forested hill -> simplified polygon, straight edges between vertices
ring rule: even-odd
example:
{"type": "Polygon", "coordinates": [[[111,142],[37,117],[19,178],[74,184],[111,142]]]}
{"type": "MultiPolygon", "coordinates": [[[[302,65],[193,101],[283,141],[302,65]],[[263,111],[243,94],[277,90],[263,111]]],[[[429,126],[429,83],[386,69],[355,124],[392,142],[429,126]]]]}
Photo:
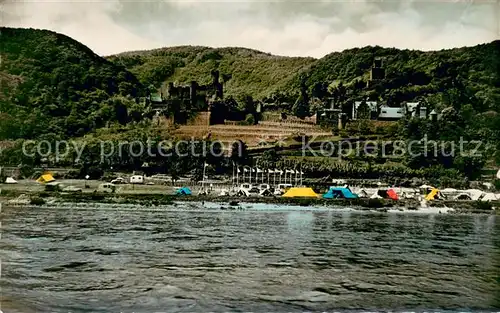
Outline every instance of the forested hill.
{"type": "Polygon", "coordinates": [[[133,99],[142,88],[136,77],[123,67],[115,64],[97,55],[84,45],[64,35],[44,30],[7,28],[3,27],[0,30],[0,51],[2,59],[0,73],[0,139],[31,138],[38,137],[43,134],[54,137],[80,136],[111,121],[120,120],[125,123],[128,118],[124,108],[133,106],[133,99]]]}
{"type": "Polygon", "coordinates": [[[142,83],[159,87],[164,86],[166,82],[189,83],[192,79],[204,84],[211,81],[210,71],[217,68],[223,75],[226,93],[233,96],[244,95],[250,95],[256,99],[261,99],[271,94],[278,89],[285,89],[292,84],[292,81],[297,74],[306,71],[310,65],[317,61],[313,58],[277,56],[251,49],[231,47],[225,48],[213,48],[197,46],[179,46],[145,51],[128,52],[108,57],[109,60],[126,67],[140,79],[142,83]]]}
{"type": "Polygon", "coordinates": [[[366,84],[360,84],[361,89],[351,88],[354,93],[358,92],[360,96],[368,96],[375,99],[393,100],[395,104],[420,98],[425,99],[433,105],[443,101],[442,92],[453,90],[463,94],[468,99],[461,99],[462,104],[473,104],[479,110],[498,109],[495,105],[500,105],[500,81],[499,77],[500,69],[500,41],[495,41],[487,44],[446,50],[425,52],[412,50],[401,50],[392,48],[368,47],[347,50],[330,54],[316,61],[306,75],[306,84],[314,90],[314,85],[324,83],[328,86],[336,85],[341,82],[345,85],[355,86],[357,81],[366,81],[371,67],[375,58],[381,58],[387,75],[385,79],[369,88],[365,88],[366,84]]]}
{"type": "Polygon", "coordinates": [[[31,138],[46,134],[50,136],[79,136],[112,122],[126,123],[133,118],[140,118],[143,108],[132,99],[152,85],[158,88],[168,82],[188,83],[191,79],[203,83],[209,82],[211,69],[219,69],[225,82],[225,94],[235,96],[249,95],[258,100],[295,103],[300,93],[301,84],[305,85],[313,99],[325,99],[334,96],[345,102],[367,97],[397,104],[405,100],[421,100],[427,102],[429,107],[439,109],[453,105],[461,115],[468,115],[471,121],[475,116],[486,112],[491,116],[497,116],[500,111],[500,41],[476,46],[429,52],[373,47],[358,48],[330,54],[320,59],[277,56],[245,48],[214,48],[191,46],[173,47],[146,51],[128,52],[104,58],[97,55],[84,45],[66,36],[45,30],[0,28],[0,49],[2,60],[0,74],[0,139],[31,138]],[[376,57],[382,57],[387,74],[385,79],[367,87],[368,72],[376,57]]]}
{"type": "Polygon", "coordinates": [[[495,41],[490,43],[476,46],[426,52],[391,48],[373,47],[358,48],[332,53],[320,59],[276,56],[253,50],[242,48],[213,48],[185,46],[124,53],[107,58],[113,62],[124,66],[137,76],[142,83],[159,87],[168,82],[188,83],[191,79],[205,83],[210,80],[210,70],[217,69],[225,76],[226,94],[236,96],[248,94],[256,99],[277,100],[294,103],[297,98],[301,82],[304,82],[311,94],[319,98],[331,97],[340,82],[345,88],[346,97],[353,98],[367,97],[386,100],[395,103],[420,99],[426,100],[433,107],[446,106],[453,101],[469,102],[480,111],[497,110],[496,104],[500,103],[499,91],[500,49],[500,41],[495,41]],[[382,57],[387,76],[383,81],[366,88],[370,68],[377,57],[382,57]],[[460,95],[452,99],[442,93],[451,89],[460,91],[460,95]]]}

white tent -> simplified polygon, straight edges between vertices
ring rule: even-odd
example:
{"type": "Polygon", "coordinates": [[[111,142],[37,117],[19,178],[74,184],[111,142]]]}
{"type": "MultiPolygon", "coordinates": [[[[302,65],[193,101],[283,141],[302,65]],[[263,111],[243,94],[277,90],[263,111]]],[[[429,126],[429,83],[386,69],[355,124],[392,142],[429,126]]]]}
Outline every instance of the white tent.
{"type": "Polygon", "coordinates": [[[418,188],[425,189],[433,189],[435,188],[429,185],[423,184],[425,185],[422,185],[418,188]]]}
{"type": "Polygon", "coordinates": [[[368,193],[365,191],[367,190],[361,189],[357,192],[356,193],[359,197],[364,198],[368,197],[368,193]]]}
{"type": "Polygon", "coordinates": [[[469,195],[471,194],[465,193],[461,193],[459,194],[453,198],[455,199],[453,200],[472,200],[471,196],[469,195]]]}
{"type": "Polygon", "coordinates": [[[466,191],[470,196],[472,200],[476,201],[480,199],[483,195],[484,194],[483,191],[476,189],[470,189],[466,191]]]}
{"type": "Polygon", "coordinates": [[[500,179],[500,170],[499,170],[496,175],[497,178],[500,179]]]}
{"type": "Polygon", "coordinates": [[[453,188],[446,188],[442,190],[441,191],[441,192],[446,193],[453,193],[458,192],[458,190],[453,188]]]}
{"type": "Polygon", "coordinates": [[[378,196],[378,192],[376,192],[369,198],[372,199],[382,199],[382,198],[379,194],[378,196]]]}
{"type": "Polygon", "coordinates": [[[7,177],[5,183],[8,184],[17,184],[17,182],[14,178],[10,177],[7,177]]]}
{"type": "Polygon", "coordinates": [[[497,196],[493,193],[487,193],[479,200],[484,201],[495,201],[497,200],[497,196]]]}

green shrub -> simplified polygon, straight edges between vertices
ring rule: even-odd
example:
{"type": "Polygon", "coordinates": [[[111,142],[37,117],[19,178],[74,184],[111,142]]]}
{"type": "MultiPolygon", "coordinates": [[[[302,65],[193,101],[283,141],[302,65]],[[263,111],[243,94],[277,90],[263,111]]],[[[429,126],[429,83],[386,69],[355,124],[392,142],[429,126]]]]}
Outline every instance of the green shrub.
{"type": "Polygon", "coordinates": [[[495,179],[493,183],[494,186],[496,190],[500,190],[500,179],[495,179]]]}
{"type": "Polygon", "coordinates": [[[383,199],[368,199],[367,204],[366,202],[366,207],[371,208],[383,208],[385,203],[383,199]]]}
{"type": "Polygon", "coordinates": [[[245,119],[246,124],[249,125],[255,125],[255,119],[253,115],[254,114],[248,114],[245,119]]]}
{"type": "Polygon", "coordinates": [[[39,195],[40,198],[46,198],[50,196],[50,193],[46,192],[41,192],[39,195]]]}
{"type": "Polygon", "coordinates": [[[480,201],[476,201],[474,204],[474,206],[476,210],[487,211],[491,211],[493,207],[493,206],[490,202],[480,201]]]}
{"type": "Polygon", "coordinates": [[[32,177],[35,172],[32,166],[24,164],[20,166],[20,174],[22,178],[28,179],[32,177]]]}
{"type": "Polygon", "coordinates": [[[30,204],[33,205],[44,205],[46,203],[45,200],[39,197],[33,197],[32,199],[31,197],[30,204]]]}

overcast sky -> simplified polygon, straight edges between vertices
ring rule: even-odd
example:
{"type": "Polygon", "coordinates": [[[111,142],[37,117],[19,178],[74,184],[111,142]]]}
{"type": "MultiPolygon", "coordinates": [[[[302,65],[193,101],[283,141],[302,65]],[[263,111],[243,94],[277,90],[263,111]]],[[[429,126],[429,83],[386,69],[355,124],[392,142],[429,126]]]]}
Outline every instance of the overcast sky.
{"type": "Polygon", "coordinates": [[[491,41],[499,38],[500,13],[498,0],[456,1],[439,0],[435,1],[348,1],[305,1],[204,1],[122,0],[89,0],[85,1],[65,0],[1,0],[0,23],[4,26],[27,27],[50,29],[67,35],[83,43],[102,56],[132,50],[139,50],[178,45],[200,45],[216,47],[231,46],[241,46],[281,55],[322,57],[330,52],[369,45],[427,50],[431,50],[474,45],[491,41]]]}

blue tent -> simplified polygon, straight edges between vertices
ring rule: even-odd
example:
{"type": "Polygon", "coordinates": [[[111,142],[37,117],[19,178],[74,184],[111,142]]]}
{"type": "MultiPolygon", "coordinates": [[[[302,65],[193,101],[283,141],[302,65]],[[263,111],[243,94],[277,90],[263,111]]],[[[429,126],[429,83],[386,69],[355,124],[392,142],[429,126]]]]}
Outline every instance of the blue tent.
{"type": "Polygon", "coordinates": [[[324,200],[325,199],[335,199],[339,198],[352,199],[357,199],[358,197],[357,195],[352,193],[350,189],[342,187],[330,187],[330,188],[327,193],[323,195],[324,200]]]}
{"type": "Polygon", "coordinates": [[[192,195],[192,194],[191,190],[187,187],[183,187],[181,188],[176,191],[176,195],[192,195]]]}

